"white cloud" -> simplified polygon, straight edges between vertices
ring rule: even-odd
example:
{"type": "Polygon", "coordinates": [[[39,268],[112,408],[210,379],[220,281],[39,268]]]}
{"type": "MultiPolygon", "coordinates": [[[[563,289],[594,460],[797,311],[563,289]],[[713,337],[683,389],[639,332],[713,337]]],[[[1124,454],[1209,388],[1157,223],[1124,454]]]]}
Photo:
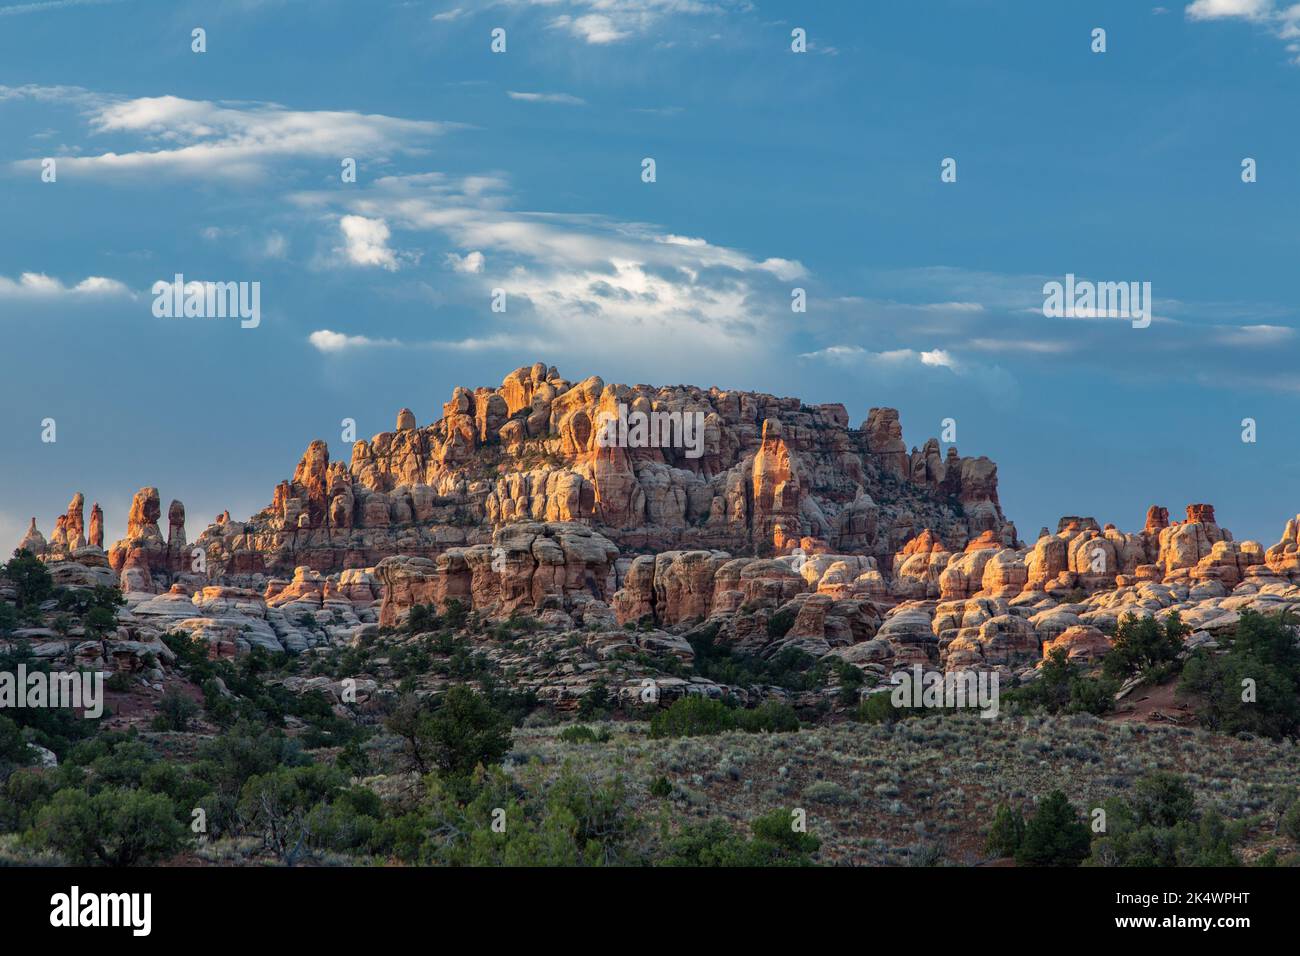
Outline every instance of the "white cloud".
{"type": "Polygon", "coordinates": [[[1075,347],[1066,342],[1045,341],[1026,339],[1009,340],[988,338],[977,338],[964,343],[966,348],[978,351],[998,353],[1009,352],[1021,352],[1046,355],[1065,353],[1075,347]]]}
{"type": "Polygon", "coordinates": [[[573,35],[583,39],[589,44],[598,45],[614,43],[632,36],[631,31],[619,29],[609,16],[598,14],[590,14],[577,17],[561,16],[551,21],[554,28],[565,28],[573,35]]]}
{"type": "MultiPolygon", "coordinates": [[[[1292,41],[1300,38],[1300,2],[1278,9],[1273,0],[1196,0],[1185,8],[1185,13],[1188,20],[1201,21],[1239,19],[1262,25],[1277,38],[1286,41],[1292,41]]],[[[1300,65],[1300,45],[1288,42],[1286,50],[1293,55],[1289,62],[1294,65],[1300,65]]]]}
{"type": "MultiPolygon", "coordinates": [[[[504,0],[511,5],[537,8],[550,12],[560,10],[549,22],[550,28],[565,31],[591,45],[608,45],[652,33],[668,19],[690,17],[696,20],[705,17],[720,17],[731,11],[747,11],[753,9],[749,0],[504,0]]],[[[693,32],[700,33],[702,28],[692,23],[693,32]]]]}
{"type": "Polygon", "coordinates": [[[678,236],[646,224],[621,222],[599,216],[509,210],[501,179],[481,176],[458,179],[432,173],[409,177],[385,177],[358,191],[306,193],[293,197],[299,205],[311,208],[343,206],[346,214],[409,232],[433,232],[454,250],[474,250],[467,254],[443,252],[443,259],[474,286],[463,293],[475,299],[496,287],[506,290],[508,316],[497,321],[514,321],[517,316],[543,330],[549,343],[593,355],[645,353],[680,356],[682,343],[727,350],[733,357],[765,351],[788,327],[790,280],[808,275],[802,263],[790,258],[755,258],[740,250],[714,245],[703,238],[678,236]],[[493,262],[493,276],[488,284],[474,252],[493,262]]]}
{"type": "Polygon", "coordinates": [[[1189,19],[1198,20],[1237,18],[1258,19],[1271,10],[1273,0],[1197,0],[1186,7],[1186,14],[1189,19]]]}
{"type": "Polygon", "coordinates": [[[948,368],[953,369],[958,365],[947,351],[940,349],[919,352],[919,357],[923,365],[948,368]]]}
{"type": "Polygon", "coordinates": [[[1262,324],[1225,328],[1217,339],[1224,344],[1246,346],[1262,346],[1279,344],[1291,340],[1295,335],[1295,330],[1290,327],[1262,324]]]}
{"type": "Polygon", "coordinates": [[[949,352],[941,349],[922,351],[906,348],[874,352],[858,346],[834,345],[816,351],[800,354],[801,358],[824,360],[840,364],[872,363],[896,366],[918,363],[923,366],[947,368],[956,371],[959,365],[949,352]]]}
{"type": "Polygon", "coordinates": [[[402,344],[398,341],[393,339],[373,339],[360,335],[348,335],[330,330],[324,329],[314,331],[307,337],[310,344],[320,351],[326,353],[337,353],[351,349],[381,346],[397,346],[402,344]]]}
{"type": "Polygon", "coordinates": [[[449,253],[446,258],[447,263],[456,271],[471,274],[480,274],[484,271],[485,257],[480,251],[472,251],[463,256],[453,253],[449,253]]]}
{"type": "Polygon", "coordinates": [[[44,273],[22,273],[17,281],[0,275],[0,298],[53,299],[67,297],[84,297],[130,296],[130,290],[121,281],[97,276],[90,276],[70,287],[44,273]]]}
{"type": "MultiPolygon", "coordinates": [[[[343,156],[365,156],[370,161],[382,160],[397,152],[423,152],[423,143],[455,125],[346,111],[295,111],[273,103],[226,103],[182,98],[170,95],[129,99],[95,94],[74,88],[44,87],[0,87],[0,99],[24,97],[50,102],[65,102],[86,110],[91,135],[115,134],[139,137],[141,148],[125,152],[57,156],[60,170],[82,175],[136,174],[168,174],[246,179],[263,175],[271,161],[286,158],[308,158],[331,161],[335,167],[343,156]]],[[[28,159],[15,164],[26,169],[40,162],[28,159]]]]}
{"type": "Polygon", "coordinates": [[[0,7],[0,17],[43,12],[85,6],[97,6],[121,2],[123,0],[37,0],[33,2],[17,4],[0,7]]]}
{"type": "Polygon", "coordinates": [[[586,101],[573,95],[562,93],[551,93],[507,91],[507,95],[512,99],[520,101],[580,106],[586,106],[586,101]]]}
{"type": "Polygon", "coordinates": [[[950,301],[952,302],[928,303],[918,305],[914,307],[924,311],[939,312],[952,312],[975,313],[983,312],[986,308],[981,303],[973,302],[968,302],[950,301]]]}
{"type": "Polygon", "coordinates": [[[280,232],[273,232],[266,237],[264,243],[263,252],[266,257],[274,259],[282,259],[287,255],[288,249],[288,240],[280,232]]]}
{"type": "Polygon", "coordinates": [[[398,267],[396,254],[387,245],[391,231],[383,219],[370,219],[357,215],[345,215],[340,220],[339,225],[346,242],[344,253],[353,264],[364,266],[378,266],[390,271],[396,271],[398,267]]]}
{"type": "Polygon", "coordinates": [[[363,335],[349,335],[329,330],[315,330],[308,337],[309,343],[323,353],[336,354],[351,350],[381,347],[419,348],[438,350],[472,352],[496,350],[544,350],[548,344],[539,338],[505,334],[445,341],[404,342],[394,338],[373,339],[363,335]]]}

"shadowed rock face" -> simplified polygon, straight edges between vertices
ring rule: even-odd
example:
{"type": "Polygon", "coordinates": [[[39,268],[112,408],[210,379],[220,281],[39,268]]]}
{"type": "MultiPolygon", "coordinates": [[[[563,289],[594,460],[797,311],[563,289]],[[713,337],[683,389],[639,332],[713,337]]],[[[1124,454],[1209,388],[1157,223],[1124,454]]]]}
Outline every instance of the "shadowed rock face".
{"type": "Polygon", "coordinates": [[[574,384],[541,363],[512,371],[498,388],[456,388],[436,422],[420,427],[409,408],[398,413],[396,429],[353,444],[349,461],[332,460],[325,441],[312,441],[290,478],[276,487],[270,507],[244,522],[226,521],[208,527],[196,541],[216,573],[251,575],[287,574],[301,564],[326,573],[374,565],[397,554],[434,558],[451,548],[488,544],[495,529],[517,521],[574,522],[593,528],[625,551],[714,550],[761,555],[791,550],[806,536],[836,550],[869,553],[887,565],[896,550],[923,527],[932,527],[958,540],[990,530],[998,540],[1015,537],[997,502],[997,467],[987,459],[960,458],[951,446],[944,460],[933,440],[909,459],[895,409],[873,408],[862,428],[851,428],[843,405],[809,406],[794,398],[684,386],[609,385],[596,376],[574,384]],[[621,409],[671,421],[698,414],[702,429],[693,448],[670,426],[646,448],[603,444],[603,422],[621,409]]]}

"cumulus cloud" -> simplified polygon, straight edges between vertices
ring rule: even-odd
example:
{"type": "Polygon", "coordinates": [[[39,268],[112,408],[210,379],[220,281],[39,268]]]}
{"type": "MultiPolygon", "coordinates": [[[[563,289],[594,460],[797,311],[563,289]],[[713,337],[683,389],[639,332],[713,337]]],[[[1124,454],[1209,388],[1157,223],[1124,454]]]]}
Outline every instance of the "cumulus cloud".
{"type": "Polygon", "coordinates": [[[71,298],[87,298],[117,296],[130,296],[130,290],[121,281],[97,276],[90,276],[69,287],[59,280],[42,273],[26,272],[21,274],[17,281],[0,275],[0,298],[56,299],[71,298]]]}
{"type": "MultiPolygon", "coordinates": [[[[56,156],[61,169],[81,175],[150,174],[252,178],[264,174],[269,164],[279,158],[300,157],[329,160],[336,166],[342,156],[364,156],[375,162],[399,152],[423,152],[425,141],[452,128],[451,124],[345,111],[296,111],[273,103],[230,103],[187,99],[170,95],[127,99],[66,87],[0,87],[0,99],[24,97],[76,106],[85,113],[90,134],[135,137],[142,142],[139,149],[56,156]]],[[[26,169],[39,161],[30,159],[16,164],[26,169]]]]}
{"type": "MultiPolygon", "coordinates": [[[[779,323],[789,311],[791,280],[808,276],[803,264],[792,258],[758,257],[696,237],[676,235],[647,224],[623,222],[599,216],[512,210],[502,181],[493,177],[450,178],[437,173],[410,177],[386,177],[359,191],[299,194],[294,201],[309,208],[343,206],[347,216],[411,232],[433,232],[454,249],[474,250],[466,254],[446,253],[443,260],[470,282],[484,273],[486,259],[493,259],[493,275],[466,294],[486,296],[489,286],[506,290],[509,317],[542,324],[552,345],[564,344],[588,354],[641,349],[680,356],[682,343],[728,349],[732,355],[766,349],[784,330],[779,323]]],[[[360,253],[377,262],[388,251],[387,236],[368,232],[360,253]]]]}
{"type": "Polygon", "coordinates": [[[345,215],[340,220],[339,225],[345,240],[344,254],[349,261],[359,266],[376,266],[395,272],[398,267],[397,255],[387,246],[391,233],[384,219],[371,219],[357,215],[345,215]]]}
{"type": "Polygon", "coordinates": [[[446,258],[449,265],[456,271],[471,274],[479,274],[483,272],[485,263],[485,256],[480,251],[472,251],[463,256],[453,253],[449,253],[446,258]]]}

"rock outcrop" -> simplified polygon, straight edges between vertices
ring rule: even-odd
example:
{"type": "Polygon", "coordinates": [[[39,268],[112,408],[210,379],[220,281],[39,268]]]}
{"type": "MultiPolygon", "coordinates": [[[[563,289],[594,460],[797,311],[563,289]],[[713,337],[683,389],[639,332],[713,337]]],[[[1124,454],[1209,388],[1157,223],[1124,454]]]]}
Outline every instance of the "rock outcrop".
{"type": "MultiPolygon", "coordinates": [[[[170,632],[186,632],[217,655],[344,646],[367,629],[401,626],[417,604],[446,611],[452,601],[485,618],[531,617],[548,635],[537,642],[568,663],[563,685],[538,686],[546,699],[571,701],[584,686],[577,676],[594,662],[636,657],[690,661],[701,639],[767,658],[786,650],[845,662],[878,676],[915,664],[951,670],[995,670],[1011,679],[1027,679],[1057,649],[1082,666],[1099,662],[1123,617],[1181,614],[1205,641],[1236,622],[1243,610],[1300,610],[1300,515],[1288,522],[1277,545],[1235,540],[1208,504],[1190,504],[1182,522],[1153,505],[1135,532],[1072,514],[1024,544],[999,504],[996,465],[930,439],[908,452],[896,410],[872,407],[860,428],[851,428],[846,408],[751,392],[569,381],[541,363],[512,371],[498,388],[455,388],[435,422],[421,426],[410,408],[398,412],[395,429],[355,443],[347,460],[333,460],[324,441],[313,441],[263,510],[243,521],[224,513],[190,543],[181,501],[170,502],[165,537],[158,489],[142,487],[133,498],[125,536],[103,553],[103,512],[94,505],[87,536],[78,492],[46,541],[33,521],[20,545],[45,560],[57,585],[76,588],[118,583],[128,597],[120,638],[145,645],[170,632]],[[653,441],[610,441],[606,421],[641,416],[653,441]]],[[[711,691],[679,679],[674,694],[711,691]]]]}
{"type": "Polygon", "coordinates": [[[997,495],[996,465],[986,459],[961,458],[952,447],[940,459],[937,442],[927,443],[924,467],[911,468],[895,409],[873,408],[861,429],[851,429],[843,405],[806,406],[797,399],[715,389],[616,385],[595,376],[574,384],[541,363],[511,372],[499,388],[455,389],[437,421],[421,427],[410,409],[400,410],[396,429],[353,444],[348,462],[333,460],[324,441],[311,442],[290,478],[277,486],[270,507],[244,522],[226,520],[208,527],[196,541],[215,575],[235,575],[252,584],[304,564],[325,573],[376,565],[387,556],[436,557],[450,549],[487,544],[495,529],[519,521],[585,524],[628,552],[716,550],[759,556],[789,552],[805,537],[822,541],[833,551],[872,555],[886,570],[896,550],[924,526],[961,541],[986,531],[1014,545],[1014,527],[1003,517],[997,495]],[[649,420],[648,441],[603,442],[604,422],[620,411],[649,420]],[[677,426],[688,419],[700,426],[689,433],[677,426]]]}

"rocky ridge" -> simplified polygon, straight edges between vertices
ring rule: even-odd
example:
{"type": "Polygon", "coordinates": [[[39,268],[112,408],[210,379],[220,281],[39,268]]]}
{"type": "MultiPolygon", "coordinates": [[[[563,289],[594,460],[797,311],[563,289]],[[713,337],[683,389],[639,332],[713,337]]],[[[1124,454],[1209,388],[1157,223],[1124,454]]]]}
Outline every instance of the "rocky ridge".
{"type": "MultiPolygon", "coordinates": [[[[1235,541],[1206,504],[1188,505],[1185,520],[1170,523],[1167,509],[1152,506],[1142,529],[1128,534],[1088,517],[1066,517],[1027,546],[1000,510],[996,466],[986,458],[964,458],[932,439],[908,453],[895,410],[877,407],[854,429],[842,405],[812,405],[758,393],[565,381],[553,368],[537,365],[513,371],[498,388],[456,389],[438,421],[421,428],[404,408],[394,430],[354,444],[350,462],[331,461],[325,442],[313,441],[268,508],[241,523],[224,514],[188,544],[183,504],[171,502],[164,537],[158,490],[144,487],[134,496],[125,537],[104,551],[102,511],[94,505],[87,535],[82,494],[76,494],[47,541],[33,523],[19,545],[40,556],[63,587],[120,586],[128,599],[115,634],[101,641],[77,641],[77,635],[22,634],[42,656],[83,661],[129,659],[166,633],[185,632],[221,656],[258,648],[295,653],[348,645],[403,621],[413,605],[457,601],[491,619],[530,616],[542,630],[532,640],[559,652],[514,661],[515,670],[546,698],[571,701],[612,671],[631,693],[654,668],[645,657],[689,663],[701,628],[723,645],[769,658],[787,647],[879,674],[914,663],[950,670],[992,669],[1022,680],[1056,647],[1077,661],[1099,659],[1120,616],[1181,614],[1194,628],[1192,642],[1207,643],[1243,611],[1300,608],[1300,516],[1288,522],[1276,546],[1235,541]],[[600,417],[621,405],[646,411],[701,412],[705,425],[702,455],[689,459],[680,448],[605,448],[596,438],[600,417]]],[[[682,680],[681,692],[742,692],[682,680]]]]}

